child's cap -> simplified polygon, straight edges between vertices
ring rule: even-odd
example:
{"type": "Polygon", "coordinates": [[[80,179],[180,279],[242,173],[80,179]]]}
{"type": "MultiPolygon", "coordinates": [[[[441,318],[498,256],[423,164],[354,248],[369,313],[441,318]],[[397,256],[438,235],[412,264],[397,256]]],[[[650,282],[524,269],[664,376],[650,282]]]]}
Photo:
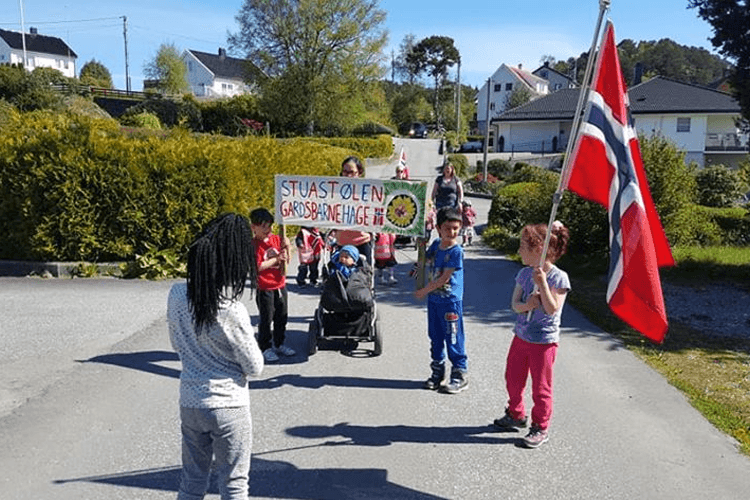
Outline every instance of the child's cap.
{"type": "Polygon", "coordinates": [[[346,245],[341,248],[340,252],[344,252],[348,254],[355,262],[359,261],[359,252],[357,248],[355,246],[351,245],[346,245]]]}
{"type": "Polygon", "coordinates": [[[463,202],[462,200],[462,205],[465,206],[472,206],[471,202],[468,200],[464,200],[463,202]]]}

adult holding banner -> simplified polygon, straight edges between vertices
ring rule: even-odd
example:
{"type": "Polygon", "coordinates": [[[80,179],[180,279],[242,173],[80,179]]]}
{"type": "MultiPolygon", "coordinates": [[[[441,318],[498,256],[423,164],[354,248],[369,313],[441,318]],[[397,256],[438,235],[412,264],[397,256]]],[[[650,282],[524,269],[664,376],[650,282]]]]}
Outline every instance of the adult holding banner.
{"type": "MultiPolygon", "coordinates": [[[[347,245],[352,245],[356,247],[360,254],[364,256],[368,263],[372,266],[373,262],[372,249],[372,234],[367,232],[341,229],[335,229],[336,244],[340,247],[347,245]]],[[[360,160],[355,156],[348,156],[342,163],[340,176],[345,177],[364,177],[364,169],[360,160]]]]}
{"type": "Polygon", "coordinates": [[[434,184],[431,197],[436,210],[446,207],[451,207],[461,211],[464,194],[462,184],[460,180],[455,174],[455,167],[448,161],[443,167],[442,174],[437,177],[434,184]]]}

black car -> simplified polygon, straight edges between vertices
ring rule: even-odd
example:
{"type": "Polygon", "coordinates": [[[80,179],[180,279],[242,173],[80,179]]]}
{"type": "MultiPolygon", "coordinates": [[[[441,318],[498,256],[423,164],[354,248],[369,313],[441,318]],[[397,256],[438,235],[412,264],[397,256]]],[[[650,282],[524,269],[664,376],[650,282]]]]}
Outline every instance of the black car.
{"type": "Polygon", "coordinates": [[[428,133],[427,128],[425,124],[420,122],[414,122],[410,124],[407,134],[411,138],[426,138],[428,133]]]}

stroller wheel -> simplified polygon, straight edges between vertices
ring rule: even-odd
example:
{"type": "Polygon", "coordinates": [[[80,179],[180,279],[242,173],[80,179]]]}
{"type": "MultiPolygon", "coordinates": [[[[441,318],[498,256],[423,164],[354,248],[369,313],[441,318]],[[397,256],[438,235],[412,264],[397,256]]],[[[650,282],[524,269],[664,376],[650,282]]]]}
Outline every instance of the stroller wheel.
{"type": "Polygon", "coordinates": [[[381,330],[379,326],[379,318],[376,316],[373,327],[373,337],[374,346],[373,344],[372,356],[380,356],[382,353],[383,344],[382,346],[382,334],[381,330]]]}
{"type": "Polygon", "coordinates": [[[313,355],[317,353],[318,347],[319,326],[314,319],[309,325],[308,336],[308,354],[313,355]]]}

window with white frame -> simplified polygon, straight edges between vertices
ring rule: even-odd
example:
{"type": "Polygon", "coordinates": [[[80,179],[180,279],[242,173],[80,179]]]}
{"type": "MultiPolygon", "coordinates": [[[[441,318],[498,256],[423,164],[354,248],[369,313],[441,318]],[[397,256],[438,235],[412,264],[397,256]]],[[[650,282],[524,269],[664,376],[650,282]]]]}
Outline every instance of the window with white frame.
{"type": "Polygon", "coordinates": [[[677,122],[676,131],[678,132],[682,132],[689,133],[691,128],[691,120],[690,116],[685,118],[677,118],[677,122]]]}

